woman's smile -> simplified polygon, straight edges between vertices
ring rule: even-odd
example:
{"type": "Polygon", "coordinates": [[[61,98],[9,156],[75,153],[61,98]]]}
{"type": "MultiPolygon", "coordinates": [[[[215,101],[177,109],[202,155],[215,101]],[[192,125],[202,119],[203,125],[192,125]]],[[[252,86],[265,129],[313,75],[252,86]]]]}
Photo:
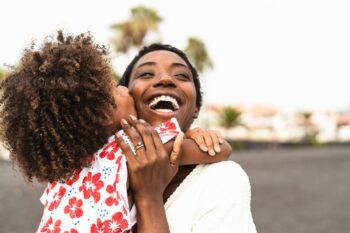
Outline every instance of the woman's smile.
{"type": "Polygon", "coordinates": [[[136,63],[132,72],[129,87],[134,98],[136,107],[139,117],[149,122],[154,125],[164,122],[172,117],[176,117],[182,129],[187,130],[199,112],[196,106],[196,91],[191,73],[185,62],[176,54],[172,52],[163,50],[147,53],[136,63]]]}

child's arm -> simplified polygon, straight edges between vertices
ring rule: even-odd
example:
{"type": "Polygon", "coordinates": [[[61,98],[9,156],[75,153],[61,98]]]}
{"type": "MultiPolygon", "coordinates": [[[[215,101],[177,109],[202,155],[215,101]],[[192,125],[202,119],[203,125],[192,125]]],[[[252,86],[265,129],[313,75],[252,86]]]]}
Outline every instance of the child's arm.
{"type": "MultiPolygon", "coordinates": [[[[232,150],[231,146],[225,141],[222,143],[220,152],[217,152],[215,156],[209,156],[207,152],[202,151],[194,140],[190,139],[184,139],[184,140],[182,144],[182,150],[179,152],[181,153],[180,160],[180,165],[201,164],[207,164],[214,163],[227,160],[231,154],[232,150]]],[[[173,141],[169,141],[169,142],[165,144],[166,149],[169,154],[172,151],[173,141]]]]}
{"type": "MultiPolygon", "coordinates": [[[[184,139],[181,148],[180,160],[179,164],[182,165],[201,164],[205,164],[218,162],[227,160],[230,155],[232,151],[231,147],[227,142],[223,140],[221,135],[218,131],[207,130],[199,128],[195,128],[186,132],[186,136],[191,138],[184,139]]],[[[174,132],[178,131],[180,128],[177,123],[176,119],[172,119],[157,127],[156,126],[156,130],[162,139],[162,140],[169,155],[173,148],[173,141],[168,137],[174,136],[174,132]],[[164,142],[169,141],[166,143],[164,142]]],[[[135,125],[139,122],[134,116],[130,116],[131,123],[135,125]]],[[[139,121],[149,127],[149,124],[142,120],[139,121]]]]}

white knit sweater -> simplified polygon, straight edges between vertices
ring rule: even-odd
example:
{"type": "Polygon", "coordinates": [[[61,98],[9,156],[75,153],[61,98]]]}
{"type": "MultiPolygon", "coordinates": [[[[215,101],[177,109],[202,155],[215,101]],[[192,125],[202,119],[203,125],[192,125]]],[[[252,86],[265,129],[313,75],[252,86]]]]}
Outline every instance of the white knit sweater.
{"type": "Polygon", "coordinates": [[[256,229],[253,221],[250,207],[251,193],[249,179],[245,172],[236,162],[229,161],[206,165],[198,165],[185,179],[171,196],[165,204],[167,218],[171,233],[229,233],[255,233],[256,229]]]}

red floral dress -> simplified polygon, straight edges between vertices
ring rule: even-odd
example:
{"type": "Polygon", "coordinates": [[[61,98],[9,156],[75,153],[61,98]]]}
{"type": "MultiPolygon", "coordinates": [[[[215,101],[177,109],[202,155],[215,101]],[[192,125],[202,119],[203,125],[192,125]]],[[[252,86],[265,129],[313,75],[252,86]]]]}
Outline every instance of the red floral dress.
{"type": "MultiPolygon", "coordinates": [[[[105,145],[98,151],[94,154],[91,166],[75,171],[74,175],[64,183],[57,182],[49,183],[40,199],[44,206],[44,212],[37,232],[56,233],[76,233],[80,232],[105,233],[112,233],[131,232],[132,225],[135,223],[136,216],[131,216],[130,214],[127,196],[127,171],[126,160],[121,150],[112,136],[105,145]]],[[[180,129],[175,117],[155,128],[160,136],[163,143],[165,143],[173,138],[179,133],[180,129]]],[[[132,147],[129,139],[122,131],[121,133],[124,140],[132,147]]]]}

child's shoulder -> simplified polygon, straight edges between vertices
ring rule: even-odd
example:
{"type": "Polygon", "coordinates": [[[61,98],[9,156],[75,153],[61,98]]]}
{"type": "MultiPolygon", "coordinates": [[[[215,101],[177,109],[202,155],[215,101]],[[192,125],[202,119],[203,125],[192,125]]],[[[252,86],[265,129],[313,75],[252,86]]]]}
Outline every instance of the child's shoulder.
{"type": "Polygon", "coordinates": [[[117,154],[120,149],[119,146],[115,140],[114,136],[111,136],[108,140],[108,141],[101,149],[97,151],[95,155],[97,158],[111,160],[115,160],[117,154]]]}

